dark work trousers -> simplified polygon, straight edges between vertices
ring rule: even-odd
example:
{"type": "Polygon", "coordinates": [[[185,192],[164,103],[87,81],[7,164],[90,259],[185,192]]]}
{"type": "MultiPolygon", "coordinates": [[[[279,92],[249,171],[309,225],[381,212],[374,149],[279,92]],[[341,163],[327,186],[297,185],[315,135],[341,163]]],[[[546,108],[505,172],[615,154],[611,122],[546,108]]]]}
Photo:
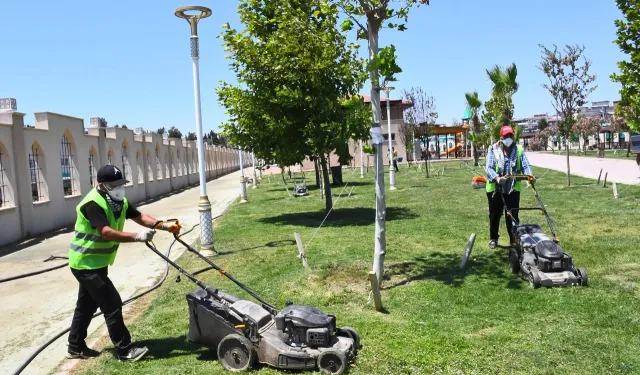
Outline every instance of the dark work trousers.
{"type": "Polygon", "coordinates": [[[397,162],[396,160],[393,160],[393,166],[395,169],[395,171],[399,171],[398,167],[397,162]]]}
{"type": "Polygon", "coordinates": [[[131,336],[124,322],[122,312],[122,301],[118,292],[108,277],[108,267],[92,270],[77,270],[72,268],[71,271],[79,283],[78,297],[69,335],[69,351],[79,351],[86,346],[85,340],[87,336],[87,330],[94,314],[99,307],[103,313],[111,340],[118,354],[125,353],[131,344],[131,336]]]}
{"type": "MultiPolygon", "coordinates": [[[[501,192],[492,193],[487,193],[489,209],[490,238],[497,241],[499,238],[499,232],[501,217],[503,214],[503,210],[505,211],[506,225],[510,240],[510,244],[515,242],[512,233],[512,220],[507,216],[503,201],[500,196],[501,192]]],[[[520,191],[513,191],[512,193],[504,196],[507,205],[510,209],[519,208],[520,196],[520,191]]],[[[517,222],[518,220],[518,210],[511,211],[517,222]]]]}

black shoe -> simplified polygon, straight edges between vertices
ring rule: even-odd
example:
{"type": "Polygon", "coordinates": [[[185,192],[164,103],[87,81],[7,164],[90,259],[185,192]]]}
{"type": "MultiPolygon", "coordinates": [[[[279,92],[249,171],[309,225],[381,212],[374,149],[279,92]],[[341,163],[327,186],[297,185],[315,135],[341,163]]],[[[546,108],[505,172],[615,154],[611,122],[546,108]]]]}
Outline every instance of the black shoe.
{"type": "Polygon", "coordinates": [[[493,239],[492,238],[489,242],[488,247],[491,249],[495,249],[498,245],[498,241],[493,239]]]}
{"type": "Polygon", "coordinates": [[[147,347],[143,347],[131,346],[127,351],[121,354],[118,354],[118,359],[122,362],[134,362],[140,359],[148,352],[148,348],[147,347]]]}
{"type": "Polygon", "coordinates": [[[69,349],[68,352],[66,356],[68,359],[85,359],[94,358],[100,356],[101,352],[88,348],[84,348],[79,351],[69,349]]]}

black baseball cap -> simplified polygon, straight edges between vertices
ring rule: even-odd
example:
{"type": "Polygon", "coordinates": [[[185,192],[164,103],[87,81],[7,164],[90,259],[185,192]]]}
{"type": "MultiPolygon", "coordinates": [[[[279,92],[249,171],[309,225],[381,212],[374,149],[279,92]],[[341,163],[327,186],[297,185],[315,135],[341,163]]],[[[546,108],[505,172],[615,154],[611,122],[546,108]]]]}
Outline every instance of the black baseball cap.
{"type": "Polygon", "coordinates": [[[130,182],[124,178],[122,171],[118,168],[112,165],[106,165],[101,167],[97,174],[97,183],[105,183],[111,186],[120,186],[130,182]]]}

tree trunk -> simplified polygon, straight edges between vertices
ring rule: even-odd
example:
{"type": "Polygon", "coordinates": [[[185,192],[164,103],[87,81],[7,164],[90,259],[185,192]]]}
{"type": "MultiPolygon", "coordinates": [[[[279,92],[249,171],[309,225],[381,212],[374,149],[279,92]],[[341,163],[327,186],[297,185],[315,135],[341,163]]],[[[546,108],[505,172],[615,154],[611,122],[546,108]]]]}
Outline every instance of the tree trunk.
{"type": "Polygon", "coordinates": [[[627,154],[626,156],[627,158],[630,157],[631,142],[630,139],[627,141],[628,145],[627,150],[627,154]]]}
{"type": "Polygon", "coordinates": [[[280,166],[281,171],[281,175],[283,183],[284,184],[286,185],[286,181],[285,176],[284,166],[280,166]]]}
{"type": "Polygon", "coordinates": [[[318,158],[315,158],[314,163],[315,174],[316,182],[316,186],[319,190],[320,186],[320,173],[318,163],[319,163],[318,158]]]}
{"type": "Polygon", "coordinates": [[[567,186],[569,186],[571,185],[570,172],[570,151],[569,147],[566,147],[566,152],[567,170],[567,186]]]}
{"type": "MultiPolygon", "coordinates": [[[[373,270],[376,274],[379,284],[382,280],[384,265],[384,258],[386,254],[386,208],[384,178],[383,152],[381,139],[377,140],[373,139],[375,152],[374,158],[374,171],[376,186],[375,190],[376,194],[376,210],[375,225],[373,270]]],[[[379,73],[377,68],[374,64],[370,70],[371,90],[372,116],[372,128],[380,128],[381,111],[380,102],[379,73]]],[[[367,17],[369,61],[373,61],[378,52],[378,37],[380,25],[379,21],[371,16],[367,17]]]]}
{"type": "Polygon", "coordinates": [[[331,185],[329,179],[329,175],[327,166],[327,162],[326,158],[324,154],[320,155],[320,160],[322,171],[323,179],[323,183],[325,198],[325,211],[328,212],[332,207],[331,185]]]}
{"type": "Polygon", "coordinates": [[[479,153],[476,144],[476,142],[472,142],[471,145],[472,153],[474,161],[474,167],[478,167],[479,165],[479,153]]]}

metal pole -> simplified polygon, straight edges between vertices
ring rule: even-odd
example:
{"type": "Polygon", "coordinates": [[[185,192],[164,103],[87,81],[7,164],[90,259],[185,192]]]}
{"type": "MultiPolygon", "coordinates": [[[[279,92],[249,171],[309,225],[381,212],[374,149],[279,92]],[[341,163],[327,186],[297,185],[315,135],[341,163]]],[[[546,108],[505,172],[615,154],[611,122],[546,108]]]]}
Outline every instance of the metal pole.
{"type": "Polygon", "coordinates": [[[191,30],[191,36],[190,40],[193,76],[195,113],[197,137],[199,171],[200,193],[198,208],[200,215],[200,250],[203,255],[208,256],[214,256],[214,237],[212,223],[211,205],[207,194],[204,155],[204,149],[200,93],[199,70],[199,39],[197,33],[197,24],[200,19],[205,18],[211,15],[211,11],[209,8],[197,6],[176,8],[175,14],[177,17],[186,19],[189,22],[191,30]],[[184,13],[188,11],[199,11],[200,15],[188,15],[184,13]]]}
{"type": "Polygon", "coordinates": [[[360,162],[361,160],[360,167],[360,178],[364,178],[364,165],[363,146],[363,142],[361,139],[360,144],[360,162]]]}
{"type": "Polygon", "coordinates": [[[240,203],[246,203],[247,201],[247,196],[246,183],[244,171],[243,156],[244,151],[240,150],[239,153],[239,166],[241,175],[240,180],[240,184],[241,192],[240,190],[241,199],[240,203]]]}
{"type": "Polygon", "coordinates": [[[393,159],[394,157],[392,147],[392,142],[390,106],[390,98],[389,98],[391,87],[387,87],[385,88],[387,99],[386,97],[387,111],[388,132],[389,154],[389,162],[390,184],[390,190],[396,190],[395,169],[393,165],[393,159]]]}
{"type": "Polygon", "coordinates": [[[252,153],[253,175],[253,184],[252,188],[257,188],[257,177],[255,161],[255,155],[256,154],[252,153]]]}

